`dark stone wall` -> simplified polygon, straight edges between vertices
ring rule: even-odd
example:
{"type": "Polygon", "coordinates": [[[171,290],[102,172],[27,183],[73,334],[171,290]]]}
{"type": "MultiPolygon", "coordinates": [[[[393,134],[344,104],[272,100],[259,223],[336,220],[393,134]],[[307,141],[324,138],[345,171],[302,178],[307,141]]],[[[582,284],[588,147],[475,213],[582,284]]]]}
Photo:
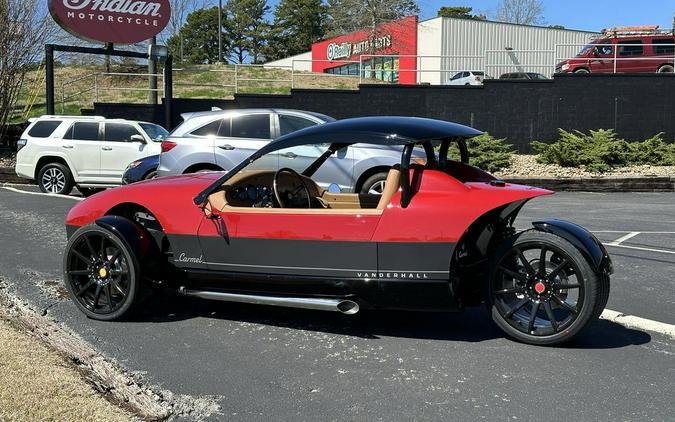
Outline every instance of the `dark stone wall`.
{"type": "MultiPolygon", "coordinates": [[[[631,140],[642,140],[664,131],[666,140],[675,140],[675,74],[628,74],[606,75],[588,75],[561,75],[547,81],[519,81],[487,80],[483,86],[423,86],[362,85],[358,91],[296,89],[289,95],[262,95],[240,94],[229,100],[174,99],[173,118],[174,126],[182,121],[179,113],[208,110],[215,106],[225,109],[260,107],[290,108],[316,111],[340,118],[374,115],[402,115],[435,118],[466,124],[500,137],[505,137],[519,152],[530,152],[529,144],[533,140],[550,142],[557,138],[557,128],[586,131],[591,129],[614,128],[621,137],[631,140]]],[[[115,104],[95,104],[95,113],[110,117],[121,117],[154,121],[164,125],[163,106],[115,104]]]]}

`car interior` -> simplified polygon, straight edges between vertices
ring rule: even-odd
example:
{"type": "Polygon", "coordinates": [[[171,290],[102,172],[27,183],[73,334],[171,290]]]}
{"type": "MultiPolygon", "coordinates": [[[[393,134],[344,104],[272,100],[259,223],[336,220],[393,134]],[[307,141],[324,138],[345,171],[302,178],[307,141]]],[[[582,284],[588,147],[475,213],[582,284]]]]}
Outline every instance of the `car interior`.
{"type": "Polygon", "coordinates": [[[389,170],[382,195],[335,192],[322,188],[309,177],[301,175],[290,169],[281,169],[277,171],[243,171],[234,176],[223,185],[222,189],[209,196],[208,207],[222,211],[229,209],[239,211],[260,211],[261,207],[269,211],[282,211],[286,208],[293,208],[294,213],[299,212],[346,213],[353,212],[373,214],[380,214],[391,200],[400,185],[400,171],[399,166],[395,166],[389,170]]]}
{"type": "MultiPolygon", "coordinates": [[[[381,214],[400,187],[407,199],[414,194],[409,177],[404,179],[400,164],[393,166],[388,173],[382,195],[339,192],[341,189],[322,188],[310,177],[336,149],[327,149],[327,151],[313,163],[301,174],[290,168],[282,168],[278,170],[251,170],[243,169],[232,176],[219,188],[209,195],[204,210],[209,215],[212,210],[246,212],[260,212],[262,208],[267,212],[285,213],[291,207],[294,213],[311,213],[334,214],[356,213],[361,214],[381,214]]],[[[416,173],[425,168],[442,171],[463,183],[472,181],[489,183],[496,180],[494,176],[468,164],[468,157],[465,144],[461,143],[460,153],[461,159],[457,161],[448,158],[448,148],[453,139],[448,139],[442,143],[438,154],[435,153],[430,143],[423,143],[427,157],[432,157],[431,161],[423,165],[411,162],[410,169],[416,173]]]]}

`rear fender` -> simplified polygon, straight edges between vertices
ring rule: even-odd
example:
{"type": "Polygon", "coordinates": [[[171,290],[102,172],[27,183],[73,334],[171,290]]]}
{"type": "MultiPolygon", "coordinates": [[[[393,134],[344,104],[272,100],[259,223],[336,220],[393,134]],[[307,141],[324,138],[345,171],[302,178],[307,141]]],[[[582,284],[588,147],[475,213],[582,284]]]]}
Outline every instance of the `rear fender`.
{"type": "Polygon", "coordinates": [[[613,265],[608,253],[600,241],[589,231],[578,225],[564,220],[551,219],[549,220],[536,221],[532,223],[536,230],[554,234],[563,238],[569,242],[578,249],[592,266],[597,273],[603,273],[609,275],[613,273],[613,265]]]}

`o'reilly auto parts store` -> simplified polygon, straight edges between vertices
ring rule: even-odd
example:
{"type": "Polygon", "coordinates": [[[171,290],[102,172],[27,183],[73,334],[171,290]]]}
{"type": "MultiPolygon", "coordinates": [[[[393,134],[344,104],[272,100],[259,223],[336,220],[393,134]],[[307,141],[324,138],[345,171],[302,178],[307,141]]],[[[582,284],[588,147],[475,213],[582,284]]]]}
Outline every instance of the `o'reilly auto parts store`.
{"type": "Polygon", "coordinates": [[[362,79],[404,84],[427,83],[434,85],[445,84],[457,71],[472,70],[481,70],[494,77],[499,77],[502,73],[520,71],[537,72],[551,77],[557,59],[570,58],[599,33],[537,26],[518,25],[498,22],[439,17],[419,22],[417,16],[410,16],[398,21],[390,22],[377,28],[373,37],[369,29],[342,35],[315,43],[310,52],[267,63],[266,67],[285,67],[300,71],[308,71],[340,75],[359,76],[359,63],[362,67],[362,79]]]}

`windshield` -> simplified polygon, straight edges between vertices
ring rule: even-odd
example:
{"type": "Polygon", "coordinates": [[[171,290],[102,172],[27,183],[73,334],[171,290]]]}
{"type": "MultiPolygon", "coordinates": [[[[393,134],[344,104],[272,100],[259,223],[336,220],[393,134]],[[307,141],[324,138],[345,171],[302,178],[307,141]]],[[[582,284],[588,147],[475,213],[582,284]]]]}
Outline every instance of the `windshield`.
{"type": "Polygon", "coordinates": [[[156,142],[160,142],[164,140],[168,136],[169,132],[161,126],[155,124],[147,123],[139,123],[142,128],[151,139],[152,141],[156,142]]]}
{"type": "Polygon", "coordinates": [[[577,54],[577,56],[583,56],[587,54],[594,46],[594,44],[586,44],[577,54]]]}

